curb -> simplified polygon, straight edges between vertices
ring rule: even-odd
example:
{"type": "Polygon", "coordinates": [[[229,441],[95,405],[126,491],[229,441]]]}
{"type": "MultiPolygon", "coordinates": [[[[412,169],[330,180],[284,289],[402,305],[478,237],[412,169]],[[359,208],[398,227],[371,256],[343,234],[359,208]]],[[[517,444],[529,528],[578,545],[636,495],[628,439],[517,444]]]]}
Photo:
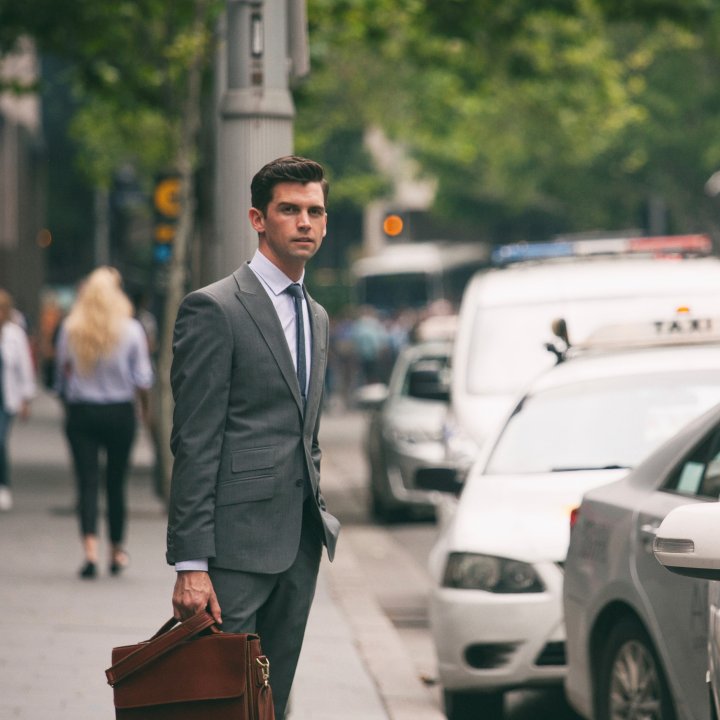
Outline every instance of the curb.
{"type": "Polygon", "coordinates": [[[330,592],[345,615],[354,636],[358,651],[385,705],[390,720],[446,720],[446,716],[429,704],[428,692],[414,671],[413,664],[397,631],[367,588],[368,583],[348,542],[344,543],[337,554],[330,570],[327,574],[330,592]]]}

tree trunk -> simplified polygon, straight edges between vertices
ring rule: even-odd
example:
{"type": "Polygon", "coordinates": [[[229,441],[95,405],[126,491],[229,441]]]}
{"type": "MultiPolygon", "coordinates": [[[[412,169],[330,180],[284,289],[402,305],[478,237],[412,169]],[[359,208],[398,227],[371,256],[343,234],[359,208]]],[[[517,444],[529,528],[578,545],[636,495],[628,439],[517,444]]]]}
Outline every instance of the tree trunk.
{"type": "MultiPolygon", "coordinates": [[[[173,245],[172,255],[169,266],[162,334],[160,340],[158,367],[159,396],[158,425],[160,440],[162,484],[164,498],[169,498],[173,458],[170,445],[174,404],[170,383],[174,322],[179,305],[187,290],[188,256],[195,225],[195,197],[194,176],[198,137],[201,120],[201,100],[203,67],[207,57],[207,44],[199,42],[188,67],[187,89],[181,123],[180,142],[176,158],[176,167],[180,177],[181,195],[181,212],[173,245]]],[[[211,3],[207,0],[197,0],[195,7],[194,37],[202,37],[208,25],[208,10],[211,3]]]]}

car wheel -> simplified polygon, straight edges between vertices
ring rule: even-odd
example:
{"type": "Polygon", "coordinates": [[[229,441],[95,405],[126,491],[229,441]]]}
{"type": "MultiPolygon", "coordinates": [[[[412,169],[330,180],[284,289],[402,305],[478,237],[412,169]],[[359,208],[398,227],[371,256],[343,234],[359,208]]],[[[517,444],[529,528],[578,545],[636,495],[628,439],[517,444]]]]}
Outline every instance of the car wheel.
{"type": "Polygon", "coordinates": [[[369,484],[370,496],[370,510],[374,519],[382,523],[391,524],[399,521],[403,519],[403,509],[392,505],[388,502],[380,488],[385,476],[386,470],[382,465],[379,460],[375,460],[371,464],[369,484]]]}
{"type": "Polygon", "coordinates": [[[602,652],[599,671],[597,701],[597,720],[675,720],[675,714],[667,682],[657,654],[647,633],[637,620],[625,618],[612,628],[602,652]]]}
{"type": "Polygon", "coordinates": [[[444,699],[445,714],[449,720],[501,720],[504,716],[504,694],[500,692],[486,693],[444,690],[444,699]]]}
{"type": "Polygon", "coordinates": [[[385,500],[373,481],[371,479],[370,486],[371,513],[374,519],[383,523],[391,524],[402,519],[402,511],[388,505],[387,501],[385,500]]]}

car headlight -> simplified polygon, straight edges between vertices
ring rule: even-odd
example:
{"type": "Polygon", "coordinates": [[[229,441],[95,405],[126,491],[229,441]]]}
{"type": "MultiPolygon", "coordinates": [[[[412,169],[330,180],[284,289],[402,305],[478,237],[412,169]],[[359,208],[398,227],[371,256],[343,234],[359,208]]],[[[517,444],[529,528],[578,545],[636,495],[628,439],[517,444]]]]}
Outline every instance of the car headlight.
{"type": "Polygon", "coordinates": [[[458,552],[449,554],[442,582],[443,587],[462,589],[474,589],[497,593],[532,593],[545,591],[545,587],[532,565],[521,561],[479,554],[458,552]]]}

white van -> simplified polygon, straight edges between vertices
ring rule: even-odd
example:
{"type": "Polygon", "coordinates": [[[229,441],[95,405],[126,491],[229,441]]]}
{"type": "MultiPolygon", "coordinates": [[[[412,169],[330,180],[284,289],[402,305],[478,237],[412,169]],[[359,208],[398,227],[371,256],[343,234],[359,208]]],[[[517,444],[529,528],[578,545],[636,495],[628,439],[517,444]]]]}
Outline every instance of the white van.
{"type": "Polygon", "coordinates": [[[596,328],[610,324],[658,320],[677,312],[696,317],[720,317],[720,259],[709,255],[713,246],[706,235],[659,237],[548,243],[500,248],[496,257],[522,261],[524,251],[545,259],[524,261],[478,273],[467,286],[462,300],[454,349],[451,397],[453,420],[449,435],[449,455],[456,454],[451,446],[454,441],[468,459],[469,447],[480,446],[511,408],[513,400],[530,380],[558,360],[546,344],[562,345],[550,329],[554,320],[564,318],[571,344],[581,344],[596,328]],[[556,252],[562,257],[549,257],[556,252]]]}
{"type": "Polygon", "coordinates": [[[358,305],[369,305],[385,312],[391,312],[408,308],[423,308],[438,300],[447,300],[456,308],[459,304],[466,285],[478,270],[488,266],[490,261],[490,248],[486,243],[474,242],[427,241],[412,243],[402,243],[387,245],[379,254],[358,259],[352,267],[355,290],[355,300],[358,305]]]}

